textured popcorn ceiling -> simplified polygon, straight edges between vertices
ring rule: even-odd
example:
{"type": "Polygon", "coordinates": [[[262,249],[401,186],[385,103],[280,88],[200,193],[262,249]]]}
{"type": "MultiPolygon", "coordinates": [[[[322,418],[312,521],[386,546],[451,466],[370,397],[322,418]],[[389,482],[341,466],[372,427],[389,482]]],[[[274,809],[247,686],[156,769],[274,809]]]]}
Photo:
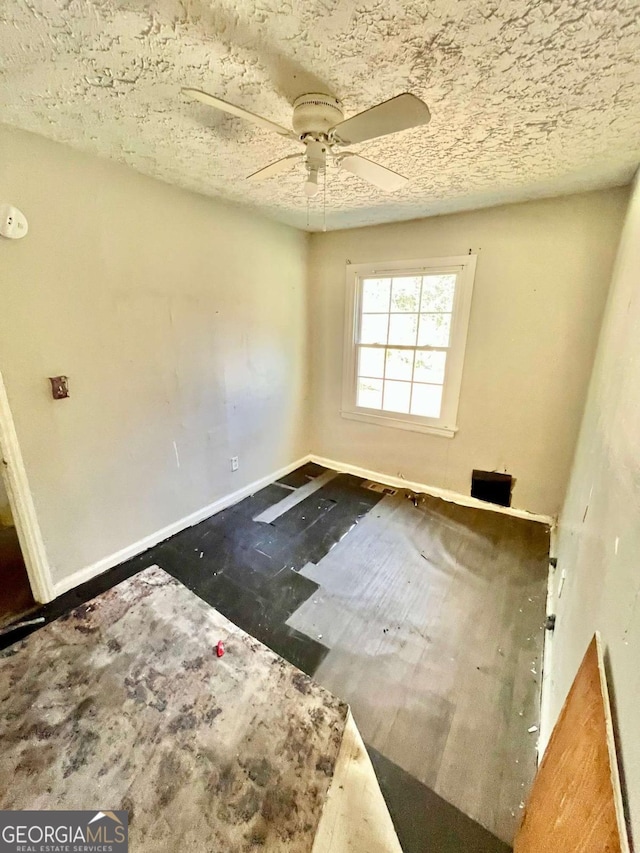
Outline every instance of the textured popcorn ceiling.
{"type": "MultiPolygon", "coordinates": [[[[357,146],[353,149],[412,178],[407,189],[387,195],[350,176],[330,170],[327,181],[327,228],[346,227],[388,221],[627,182],[640,158],[640,6],[633,0],[283,0],[3,0],[0,10],[0,120],[130,165],[141,172],[193,190],[234,200],[301,228],[307,227],[307,201],[302,192],[303,168],[260,185],[247,185],[245,175],[297,149],[296,144],[183,98],[180,86],[201,88],[289,126],[294,97],[309,91],[325,91],[342,99],[347,116],[406,90],[424,98],[434,114],[430,126],[357,146]]],[[[308,228],[322,228],[322,197],[312,200],[308,228]]]]}

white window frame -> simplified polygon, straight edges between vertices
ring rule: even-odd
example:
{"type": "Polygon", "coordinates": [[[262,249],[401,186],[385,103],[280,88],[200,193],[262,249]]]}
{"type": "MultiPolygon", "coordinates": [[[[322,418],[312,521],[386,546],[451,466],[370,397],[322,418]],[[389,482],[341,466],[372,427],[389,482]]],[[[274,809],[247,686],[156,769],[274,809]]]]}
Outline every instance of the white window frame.
{"type": "Polygon", "coordinates": [[[342,407],[341,415],[346,418],[396,428],[453,437],[457,431],[457,418],[477,256],[473,253],[468,255],[401,261],[391,261],[362,264],[347,264],[346,275],[346,308],[342,407]],[[390,277],[397,275],[419,275],[456,272],[458,276],[453,304],[451,333],[446,365],[440,418],[433,418],[360,407],[356,405],[357,377],[357,345],[361,311],[362,280],[373,276],[390,277]]]}

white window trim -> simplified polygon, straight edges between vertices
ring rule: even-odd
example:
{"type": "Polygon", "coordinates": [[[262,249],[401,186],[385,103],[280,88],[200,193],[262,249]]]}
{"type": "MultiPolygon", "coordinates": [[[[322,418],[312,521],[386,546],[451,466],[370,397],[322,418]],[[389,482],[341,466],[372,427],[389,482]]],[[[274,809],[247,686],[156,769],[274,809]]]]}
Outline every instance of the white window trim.
{"type": "Polygon", "coordinates": [[[362,264],[347,264],[346,274],[345,331],[343,370],[343,387],[341,415],[345,418],[391,427],[449,437],[454,437],[458,429],[457,418],[477,256],[473,254],[458,256],[400,261],[390,261],[362,264]],[[386,412],[357,406],[355,402],[357,377],[356,338],[360,312],[360,280],[375,275],[386,276],[446,272],[454,270],[459,273],[454,301],[450,344],[446,368],[441,414],[439,419],[386,412]]]}

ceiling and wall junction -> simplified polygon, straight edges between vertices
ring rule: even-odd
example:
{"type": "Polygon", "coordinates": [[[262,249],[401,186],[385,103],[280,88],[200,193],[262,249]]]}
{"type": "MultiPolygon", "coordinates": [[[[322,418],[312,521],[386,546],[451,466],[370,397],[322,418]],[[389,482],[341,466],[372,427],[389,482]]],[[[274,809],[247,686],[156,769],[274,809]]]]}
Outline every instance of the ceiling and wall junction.
{"type": "Polygon", "coordinates": [[[141,172],[191,190],[232,200],[297,227],[315,230],[322,226],[322,194],[306,206],[303,168],[259,185],[247,184],[243,178],[269,162],[297,150],[294,143],[184,98],[181,86],[196,86],[289,126],[293,100],[307,91],[327,92],[341,99],[347,116],[406,90],[428,102],[433,114],[431,125],[355,147],[364,155],[412,178],[407,189],[386,195],[348,174],[328,172],[327,227],[331,229],[421,217],[451,211],[627,183],[640,156],[640,30],[637,26],[637,5],[623,0],[552,0],[534,4],[524,0],[319,0],[173,0],[5,0],[0,18],[0,121],[127,164],[141,172]]]}

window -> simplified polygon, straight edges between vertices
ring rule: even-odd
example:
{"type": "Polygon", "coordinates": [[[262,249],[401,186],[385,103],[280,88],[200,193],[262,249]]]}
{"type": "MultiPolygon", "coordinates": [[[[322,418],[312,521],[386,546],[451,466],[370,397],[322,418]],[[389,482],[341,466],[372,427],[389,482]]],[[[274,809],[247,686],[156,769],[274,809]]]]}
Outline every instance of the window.
{"type": "Polygon", "coordinates": [[[465,256],[414,261],[347,266],[347,310],[343,398],[342,413],[344,417],[407,429],[453,436],[456,431],[457,413],[476,259],[475,254],[465,256]]]}

